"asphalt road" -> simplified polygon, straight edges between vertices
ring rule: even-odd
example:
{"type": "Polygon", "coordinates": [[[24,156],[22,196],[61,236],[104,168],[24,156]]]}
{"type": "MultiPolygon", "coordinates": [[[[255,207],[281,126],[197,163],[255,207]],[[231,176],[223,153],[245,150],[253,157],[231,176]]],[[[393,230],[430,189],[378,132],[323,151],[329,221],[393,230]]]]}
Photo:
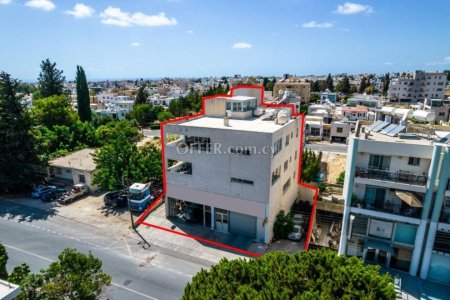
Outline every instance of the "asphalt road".
{"type": "Polygon", "coordinates": [[[93,255],[102,260],[104,271],[112,277],[112,285],[107,288],[103,296],[104,299],[179,299],[187,282],[202,268],[207,268],[207,264],[182,257],[177,257],[164,254],[152,249],[143,249],[137,240],[124,237],[114,237],[103,234],[97,229],[87,224],[78,222],[55,215],[49,215],[45,212],[0,200],[0,242],[6,247],[9,257],[7,268],[9,272],[16,266],[24,262],[28,264],[33,272],[37,272],[57,259],[58,254],[67,247],[74,248],[84,253],[92,251],[93,255]]]}
{"type": "Polygon", "coordinates": [[[311,150],[326,152],[343,153],[347,153],[347,146],[346,144],[336,143],[309,143],[305,145],[305,148],[311,150]]]}

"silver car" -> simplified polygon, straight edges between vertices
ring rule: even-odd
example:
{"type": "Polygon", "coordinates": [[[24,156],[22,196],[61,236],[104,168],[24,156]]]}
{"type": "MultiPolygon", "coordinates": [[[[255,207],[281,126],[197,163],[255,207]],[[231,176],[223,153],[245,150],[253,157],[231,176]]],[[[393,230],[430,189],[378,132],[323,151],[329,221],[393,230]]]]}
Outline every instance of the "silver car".
{"type": "Polygon", "coordinates": [[[300,241],[304,232],[304,229],[299,225],[294,225],[294,226],[291,232],[289,233],[288,238],[291,240],[300,241]]]}

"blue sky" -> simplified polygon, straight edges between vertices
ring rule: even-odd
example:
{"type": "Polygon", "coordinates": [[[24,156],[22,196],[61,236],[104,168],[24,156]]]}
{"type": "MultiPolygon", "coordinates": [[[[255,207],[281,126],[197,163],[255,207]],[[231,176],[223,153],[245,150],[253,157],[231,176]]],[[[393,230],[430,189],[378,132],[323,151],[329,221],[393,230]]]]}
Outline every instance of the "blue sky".
{"type": "Polygon", "coordinates": [[[112,78],[140,78],[206,76],[241,74],[246,75],[316,74],[402,71],[418,69],[429,70],[450,69],[450,1],[444,0],[337,1],[307,0],[135,0],[131,1],[105,0],[0,0],[0,68],[23,80],[34,80],[38,75],[40,61],[48,57],[63,69],[68,79],[73,79],[77,64],[84,66],[89,79],[112,78]]]}

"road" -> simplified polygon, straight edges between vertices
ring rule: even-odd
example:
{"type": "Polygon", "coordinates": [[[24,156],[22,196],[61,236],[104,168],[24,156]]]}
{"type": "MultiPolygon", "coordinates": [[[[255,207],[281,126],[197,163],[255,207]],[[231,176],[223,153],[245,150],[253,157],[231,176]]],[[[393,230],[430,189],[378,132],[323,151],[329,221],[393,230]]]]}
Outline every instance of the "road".
{"type": "Polygon", "coordinates": [[[161,136],[160,131],[160,129],[143,129],[143,135],[147,137],[159,137],[161,136]]]}
{"type": "Polygon", "coordinates": [[[347,146],[346,144],[334,143],[309,143],[305,145],[305,148],[311,150],[326,152],[343,153],[347,153],[347,146]]]}
{"type": "Polygon", "coordinates": [[[103,262],[103,270],[112,277],[112,285],[106,289],[103,298],[108,299],[179,299],[187,282],[202,268],[208,268],[207,264],[193,258],[177,257],[162,253],[152,248],[144,249],[138,244],[138,240],[133,238],[109,236],[92,226],[56,215],[49,215],[43,211],[0,200],[0,242],[6,247],[9,257],[7,268],[10,273],[15,266],[24,262],[28,264],[33,272],[37,272],[57,259],[58,254],[67,247],[86,253],[90,251],[103,262]]]}

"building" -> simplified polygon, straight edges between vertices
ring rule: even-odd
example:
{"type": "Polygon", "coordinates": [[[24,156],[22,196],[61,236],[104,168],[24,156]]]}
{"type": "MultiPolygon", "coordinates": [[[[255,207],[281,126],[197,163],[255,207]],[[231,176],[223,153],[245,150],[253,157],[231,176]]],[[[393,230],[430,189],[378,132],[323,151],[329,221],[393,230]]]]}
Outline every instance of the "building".
{"type": "Polygon", "coordinates": [[[134,105],[135,100],[132,100],[130,96],[124,95],[118,95],[106,93],[101,93],[96,96],[97,106],[95,110],[92,111],[99,116],[108,116],[114,119],[120,120],[125,118],[126,114],[132,110],[134,105]]]}
{"type": "Polygon", "coordinates": [[[292,91],[296,93],[301,98],[303,103],[309,103],[310,99],[311,89],[311,84],[306,82],[280,81],[282,82],[279,82],[275,83],[273,91],[274,98],[275,97],[279,94],[280,90],[286,91],[292,91]]]}
{"type": "Polygon", "coordinates": [[[349,136],[352,132],[352,131],[355,127],[355,122],[351,122],[333,121],[330,127],[330,131],[329,135],[330,141],[338,141],[345,142],[349,136]]]}
{"type": "Polygon", "coordinates": [[[60,157],[50,161],[49,164],[49,173],[50,177],[67,183],[73,185],[80,183],[86,183],[92,191],[98,190],[98,186],[93,184],[94,174],[96,169],[96,165],[92,155],[95,151],[94,149],[84,149],[72,153],[66,156],[60,157]]]}
{"type": "Polygon", "coordinates": [[[442,72],[432,72],[416,71],[413,73],[403,73],[398,78],[391,78],[388,93],[388,97],[391,102],[402,102],[415,103],[419,101],[424,101],[424,99],[429,98],[444,99],[445,89],[447,82],[446,74],[442,72]]]}
{"type": "Polygon", "coordinates": [[[19,296],[20,292],[20,286],[14,284],[0,279],[0,299],[5,300],[10,300],[14,299],[19,296]]]}
{"type": "Polygon", "coordinates": [[[324,91],[326,92],[321,92],[320,95],[320,104],[324,103],[327,100],[333,103],[337,103],[336,102],[338,98],[338,94],[336,93],[331,92],[328,90],[324,91]]]}
{"type": "Polygon", "coordinates": [[[291,108],[269,108],[262,105],[263,92],[261,88],[234,88],[229,97],[218,96],[205,101],[204,115],[179,121],[175,120],[163,126],[164,136],[164,145],[164,162],[166,178],[166,217],[180,217],[197,223],[212,230],[244,236],[250,239],[267,243],[272,239],[274,221],[280,210],[289,211],[298,194],[297,179],[298,173],[300,117],[292,117],[291,108]]]}
{"type": "Polygon", "coordinates": [[[367,107],[363,106],[350,107],[348,106],[340,106],[342,107],[337,107],[334,113],[334,119],[337,120],[357,121],[360,120],[368,120],[369,116],[369,112],[367,107]]]}
{"type": "Polygon", "coordinates": [[[313,116],[305,116],[305,137],[306,141],[320,141],[323,139],[324,131],[324,119],[323,117],[313,116]]]}
{"type": "Polygon", "coordinates": [[[356,106],[364,106],[370,108],[374,108],[381,107],[380,96],[370,95],[360,94],[356,94],[347,100],[347,105],[355,107],[356,106]]]}
{"type": "MultiPolygon", "coordinates": [[[[413,276],[419,275],[423,279],[429,279],[450,284],[450,188],[449,181],[450,159],[450,144],[440,143],[448,140],[448,132],[439,132],[439,137],[427,136],[410,131],[406,134],[400,134],[396,131],[380,130],[376,127],[388,125],[380,121],[369,126],[357,127],[356,133],[349,138],[346,172],[343,193],[345,204],[339,251],[340,254],[359,256],[366,261],[395,269],[409,272],[413,276]]],[[[402,128],[404,126],[391,124],[390,126],[402,128]]],[[[424,132],[428,126],[422,125],[424,132]]]]}

